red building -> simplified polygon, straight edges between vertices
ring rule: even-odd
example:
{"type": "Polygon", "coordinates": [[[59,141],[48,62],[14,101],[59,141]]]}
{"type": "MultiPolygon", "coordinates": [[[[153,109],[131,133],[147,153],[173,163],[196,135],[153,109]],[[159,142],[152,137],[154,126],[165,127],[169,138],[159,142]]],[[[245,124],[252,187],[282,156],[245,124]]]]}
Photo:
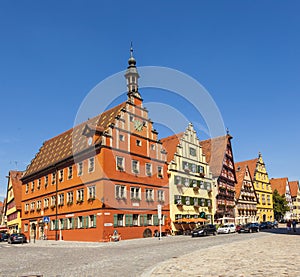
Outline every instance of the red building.
{"type": "Polygon", "coordinates": [[[127,101],[45,142],[27,169],[23,178],[22,201],[23,216],[22,221],[22,231],[29,237],[56,239],[84,241],[108,241],[115,231],[124,239],[139,238],[153,236],[154,232],[159,229],[159,220],[157,210],[158,203],[162,206],[162,230],[165,231],[169,209],[169,201],[168,180],[166,166],[166,155],[149,118],[147,109],[143,107],[143,101],[138,90],[138,75],[135,58],[131,55],[128,61],[129,65],[125,74],[128,90],[128,97],[127,101]]]}

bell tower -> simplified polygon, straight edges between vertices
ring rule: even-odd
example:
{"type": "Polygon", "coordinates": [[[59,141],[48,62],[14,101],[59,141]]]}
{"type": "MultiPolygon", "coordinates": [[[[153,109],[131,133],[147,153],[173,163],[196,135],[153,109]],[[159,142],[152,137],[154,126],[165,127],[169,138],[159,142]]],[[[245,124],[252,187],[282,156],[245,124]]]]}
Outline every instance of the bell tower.
{"type": "Polygon", "coordinates": [[[130,53],[130,57],[128,61],[128,66],[124,76],[125,76],[127,83],[127,89],[128,101],[132,102],[132,103],[136,102],[133,100],[136,98],[140,100],[141,100],[141,96],[138,90],[138,81],[139,75],[136,66],[136,61],[134,57],[133,56],[133,49],[132,44],[131,42],[130,53]]]}

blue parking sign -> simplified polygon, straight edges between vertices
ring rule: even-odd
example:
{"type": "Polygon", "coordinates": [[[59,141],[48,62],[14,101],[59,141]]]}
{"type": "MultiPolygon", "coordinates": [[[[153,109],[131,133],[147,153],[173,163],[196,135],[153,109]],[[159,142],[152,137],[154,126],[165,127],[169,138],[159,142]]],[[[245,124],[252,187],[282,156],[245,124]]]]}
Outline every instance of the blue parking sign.
{"type": "Polygon", "coordinates": [[[50,222],[50,217],[46,216],[44,217],[43,218],[43,222],[46,223],[50,222]]]}

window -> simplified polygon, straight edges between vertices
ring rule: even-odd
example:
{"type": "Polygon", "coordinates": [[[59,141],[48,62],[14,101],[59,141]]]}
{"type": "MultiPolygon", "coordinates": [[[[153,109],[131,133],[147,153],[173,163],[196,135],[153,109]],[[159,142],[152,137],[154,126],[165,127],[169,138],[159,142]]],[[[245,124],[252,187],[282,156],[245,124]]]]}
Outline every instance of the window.
{"type": "Polygon", "coordinates": [[[140,200],[140,188],[138,187],[131,187],[130,190],[131,194],[130,196],[132,200],[140,200]]]}
{"type": "Polygon", "coordinates": [[[27,202],[25,205],[25,212],[28,212],[29,210],[29,204],[27,202]]]}
{"type": "Polygon", "coordinates": [[[140,140],[136,140],[136,145],[138,146],[142,146],[142,141],[140,140]]]}
{"type": "Polygon", "coordinates": [[[134,118],[131,114],[130,116],[130,122],[133,122],[134,120],[134,118]]]}
{"type": "Polygon", "coordinates": [[[154,194],[153,196],[154,192],[153,189],[146,189],[145,194],[146,201],[150,202],[153,201],[154,201],[154,194]]]}
{"type": "Polygon", "coordinates": [[[158,166],[157,169],[158,177],[161,178],[163,177],[163,168],[160,166],[158,166]]]}
{"type": "Polygon", "coordinates": [[[40,189],[41,183],[41,178],[38,179],[37,189],[40,189]]]}
{"type": "Polygon", "coordinates": [[[77,165],[77,175],[80,176],[83,174],[83,162],[79,162],[77,165]]]}
{"type": "Polygon", "coordinates": [[[150,148],[151,150],[155,150],[155,144],[151,144],[150,148]]]}
{"type": "Polygon", "coordinates": [[[116,199],[126,199],[126,186],[122,185],[116,185],[115,188],[115,195],[116,199]]]}
{"type": "Polygon", "coordinates": [[[30,210],[33,211],[35,208],[35,202],[31,202],[30,206],[30,210]]]}
{"type": "Polygon", "coordinates": [[[89,187],[88,188],[88,196],[90,200],[95,199],[95,193],[96,195],[95,190],[95,186],[91,186],[89,187]]]}
{"type": "Polygon", "coordinates": [[[69,166],[68,169],[68,179],[72,179],[73,177],[73,166],[69,166]]]}
{"type": "Polygon", "coordinates": [[[48,176],[49,175],[45,176],[45,184],[44,184],[46,188],[48,185],[48,176]]]}
{"type": "Polygon", "coordinates": [[[64,220],[62,217],[59,221],[59,229],[62,230],[65,228],[64,224],[64,220]]]}
{"type": "Polygon", "coordinates": [[[180,195],[176,195],[174,196],[175,200],[175,204],[180,205],[182,204],[182,197],[180,195]]]}
{"type": "Polygon", "coordinates": [[[36,206],[37,210],[41,210],[41,200],[38,200],[37,203],[37,208],[36,206]]]}
{"type": "Polygon", "coordinates": [[[120,142],[121,141],[125,141],[125,139],[124,135],[120,134],[119,137],[120,142]]]}
{"type": "Polygon", "coordinates": [[[133,160],[132,163],[132,172],[137,174],[138,172],[139,174],[139,162],[137,160],[133,160]]]}
{"type": "Polygon", "coordinates": [[[196,164],[191,164],[191,170],[194,174],[195,172],[196,174],[197,170],[196,164]]]}
{"type": "Polygon", "coordinates": [[[56,196],[51,196],[51,206],[52,208],[56,206],[56,196]]]}
{"type": "Polygon", "coordinates": [[[116,160],[116,166],[117,170],[123,171],[124,169],[124,158],[122,157],[118,157],[117,155],[116,160]]]}
{"type": "Polygon", "coordinates": [[[56,180],[56,173],[54,173],[56,172],[52,173],[52,184],[55,184],[56,180]]]}
{"type": "Polygon", "coordinates": [[[48,208],[49,204],[49,200],[50,199],[46,198],[44,200],[44,207],[45,209],[48,208]]]}
{"type": "Polygon", "coordinates": [[[191,197],[187,196],[185,198],[185,203],[186,205],[190,205],[190,198],[191,197]]]}
{"type": "Polygon", "coordinates": [[[34,187],[35,183],[34,180],[31,184],[31,191],[34,191],[34,187]]]}
{"type": "Polygon", "coordinates": [[[67,229],[72,229],[73,227],[73,220],[75,219],[71,218],[67,218],[67,229]]]}
{"type": "Polygon", "coordinates": [[[88,171],[89,173],[94,171],[94,164],[95,160],[93,156],[92,159],[91,157],[88,161],[88,171]]]}
{"type": "Polygon", "coordinates": [[[64,193],[61,193],[60,195],[59,193],[58,204],[59,205],[61,206],[64,205],[64,193]]]}
{"type": "Polygon", "coordinates": [[[96,227],[96,215],[89,215],[89,222],[88,226],[89,228],[93,228],[96,227]]]}
{"type": "Polygon", "coordinates": [[[204,174],[204,167],[199,165],[198,168],[198,173],[200,174],[204,174]]]}
{"type": "Polygon", "coordinates": [[[160,202],[164,202],[165,198],[164,197],[164,191],[162,190],[158,190],[157,193],[157,200],[160,202]]]}
{"type": "Polygon", "coordinates": [[[196,149],[191,147],[189,148],[190,152],[191,157],[192,156],[196,156],[196,149]]]}
{"type": "Polygon", "coordinates": [[[27,193],[28,193],[29,187],[28,183],[27,185],[26,183],[26,190],[25,188],[26,192],[27,193]]]}
{"type": "Polygon", "coordinates": [[[77,222],[77,227],[79,228],[83,228],[83,220],[82,216],[79,216],[77,222]]]}
{"type": "Polygon", "coordinates": [[[146,163],[146,174],[147,176],[151,176],[152,174],[152,165],[150,163],[146,163]]]}
{"type": "Polygon", "coordinates": [[[183,161],[182,164],[183,170],[188,171],[189,171],[189,166],[188,162],[183,161]]]}
{"type": "Polygon", "coordinates": [[[122,227],[124,224],[124,214],[118,214],[117,217],[117,226],[122,227]]]}
{"type": "Polygon", "coordinates": [[[84,198],[84,189],[78,189],[77,192],[77,203],[79,203],[83,202],[84,198]]]}
{"type": "Polygon", "coordinates": [[[148,225],[152,225],[152,214],[147,214],[147,223],[148,225]]]}
{"type": "Polygon", "coordinates": [[[63,169],[59,171],[59,181],[62,182],[63,180],[64,174],[64,170],[63,169]]]}
{"type": "Polygon", "coordinates": [[[132,221],[133,226],[138,226],[138,221],[139,215],[137,214],[133,214],[133,223],[132,221]]]}
{"type": "Polygon", "coordinates": [[[69,204],[69,205],[73,203],[73,192],[71,191],[70,190],[67,194],[67,204],[69,204]]]}
{"type": "Polygon", "coordinates": [[[24,232],[28,232],[28,224],[24,224],[24,232]]]}

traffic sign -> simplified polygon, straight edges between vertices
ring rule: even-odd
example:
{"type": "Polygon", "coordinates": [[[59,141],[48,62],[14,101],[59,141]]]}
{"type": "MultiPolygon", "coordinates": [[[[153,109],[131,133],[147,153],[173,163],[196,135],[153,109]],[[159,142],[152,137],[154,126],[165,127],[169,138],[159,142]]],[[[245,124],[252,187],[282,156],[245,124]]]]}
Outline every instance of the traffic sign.
{"type": "Polygon", "coordinates": [[[46,216],[44,217],[43,218],[43,222],[45,223],[49,223],[50,221],[50,217],[46,216]]]}
{"type": "Polygon", "coordinates": [[[157,205],[158,213],[158,219],[161,220],[162,218],[162,205],[158,204],[160,205],[157,205]]]}

